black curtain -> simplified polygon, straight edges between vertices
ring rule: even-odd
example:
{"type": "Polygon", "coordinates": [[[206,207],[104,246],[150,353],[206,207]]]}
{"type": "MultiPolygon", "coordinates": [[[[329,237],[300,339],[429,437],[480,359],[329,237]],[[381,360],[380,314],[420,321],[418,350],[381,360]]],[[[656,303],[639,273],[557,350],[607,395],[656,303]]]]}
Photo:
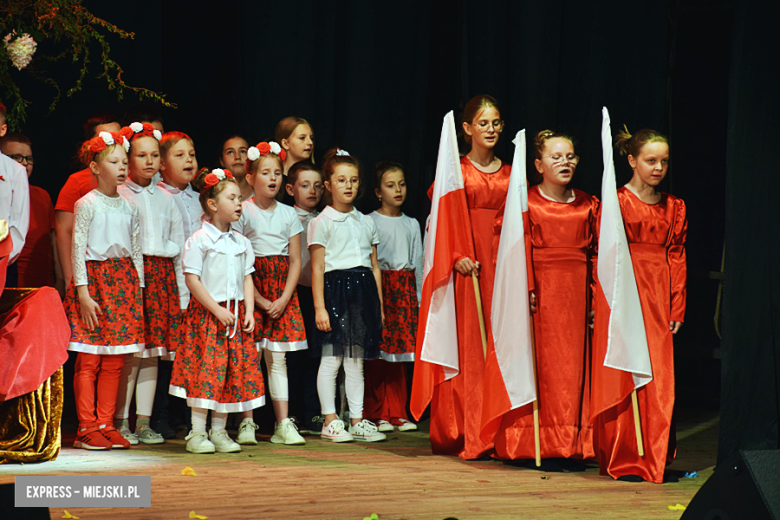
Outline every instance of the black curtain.
{"type": "Polygon", "coordinates": [[[761,1],[735,2],[731,76],[729,91],[728,166],[726,184],[726,254],[723,319],[722,401],[719,460],[723,461],[739,449],[780,449],[780,319],[780,205],[775,195],[775,183],[780,173],[780,164],[777,160],[777,140],[775,132],[780,107],[775,86],[776,47],[774,22],[763,11],[761,1]]]}

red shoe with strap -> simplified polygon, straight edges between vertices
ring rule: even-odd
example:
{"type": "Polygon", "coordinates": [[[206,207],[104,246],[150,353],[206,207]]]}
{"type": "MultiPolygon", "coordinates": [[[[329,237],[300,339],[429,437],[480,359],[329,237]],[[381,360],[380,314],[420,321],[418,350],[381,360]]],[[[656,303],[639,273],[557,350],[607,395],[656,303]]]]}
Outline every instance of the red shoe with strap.
{"type": "Polygon", "coordinates": [[[99,425],[99,431],[110,444],[112,449],[128,449],[131,445],[129,441],[123,437],[117,429],[113,425],[107,424],[99,425]]]}
{"type": "Polygon", "coordinates": [[[80,448],[90,450],[104,450],[111,449],[112,444],[101,432],[97,425],[93,425],[88,427],[79,428],[76,440],[73,445],[74,448],[80,448]]]}

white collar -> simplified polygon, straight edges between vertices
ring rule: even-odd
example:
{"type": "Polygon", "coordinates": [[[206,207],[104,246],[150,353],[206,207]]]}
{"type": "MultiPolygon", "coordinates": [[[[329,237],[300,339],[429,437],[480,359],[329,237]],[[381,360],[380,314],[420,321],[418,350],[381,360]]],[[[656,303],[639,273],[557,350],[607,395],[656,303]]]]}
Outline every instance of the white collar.
{"type": "Polygon", "coordinates": [[[155,178],[158,174],[154,174],[156,175],[151,178],[151,181],[149,185],[145,187],[139,185],[133,181],[128,177],[125,182],[124,185],[135,193],[139,193],[145,190],[153,194],[157,183],[154,182],[155,178]]]}
{"type": "Polygon", "coordinates": [[[224,237],[226,238],[230,237],[237,242],[237,239],[232,229],[232,228],[227,232],[222,232],[215,226],[209,221],[204,221],[202,228],[206,236],[212,240],[215,244],[219,240],[224,237]]]}
{"type": "Polygon", "coordinates": [[[336,210],[331,206],[329,204],[321,213],[325,215],[331,220],[341,222],[346,221],[347,217],[351,217],[356,220],[360,221],[362,215],[353,205],[353,209],[348,213],[343,213],[336,210]]]}
{"type": "Polygon", "coordinates": [[[294,205],[294,208],[299,217],[305,218],[308,217],[316,217],[319,213],[315,210],[310,212],[297,206],[298,205],[294,205]]]}
{"type": "Polygon", "coordinates": [[[182,190],[176,187],[166,184],[164,181],[160,180],[158,186],[164,189],[168,192],[172,194],[176,194],[180,193],[185,194],[192,197],[196,195],[194,191],[188,183],[186,188],[182,190]]]}

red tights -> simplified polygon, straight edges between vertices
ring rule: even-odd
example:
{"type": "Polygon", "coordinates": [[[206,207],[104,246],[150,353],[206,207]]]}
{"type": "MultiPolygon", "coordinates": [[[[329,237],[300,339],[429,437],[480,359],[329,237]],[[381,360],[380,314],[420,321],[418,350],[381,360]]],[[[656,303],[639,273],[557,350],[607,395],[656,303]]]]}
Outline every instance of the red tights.
{"type": "Polygon", "coordinates": [[[125,355],[98,355],[79,352],[75,363],[74,389],[79,426],[81,428],[104,424],[113,425],[113,418],[115,410],[120,377],[124,362],[125,355]]]}

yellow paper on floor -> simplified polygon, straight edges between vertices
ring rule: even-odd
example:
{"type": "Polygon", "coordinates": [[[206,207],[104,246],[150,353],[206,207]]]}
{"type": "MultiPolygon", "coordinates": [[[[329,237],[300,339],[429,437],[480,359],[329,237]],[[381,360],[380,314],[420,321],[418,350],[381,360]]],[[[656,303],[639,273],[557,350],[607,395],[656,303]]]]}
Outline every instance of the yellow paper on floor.
{"type": "Polygon", "coordinates": [[[64,510],[64,516],[61,518],[66,519],[79,519],[79,517],[71,515],[67,510],[64,510]]]}
{"type": "Polygon", "coordinates": [[[206,520],[208,517],[204,515],[199,515],[194,512],[195,511],[190,511],[189,514],[189,518],[192,519],[206,520]]]}
{"type": "Polygon", "coordinates": [[[187,476],[197,476],[197,474],[190,466],[184,468],[181,472],[182,475],[187,476]]]}
{"type": "Polygon", "coordinates": [[[673,505],[671,505],[667,506],[669,510],[677,510],[682,511],[686,510],[686,506],[683,505],[678,503],[679,504],[673,505]]]}

